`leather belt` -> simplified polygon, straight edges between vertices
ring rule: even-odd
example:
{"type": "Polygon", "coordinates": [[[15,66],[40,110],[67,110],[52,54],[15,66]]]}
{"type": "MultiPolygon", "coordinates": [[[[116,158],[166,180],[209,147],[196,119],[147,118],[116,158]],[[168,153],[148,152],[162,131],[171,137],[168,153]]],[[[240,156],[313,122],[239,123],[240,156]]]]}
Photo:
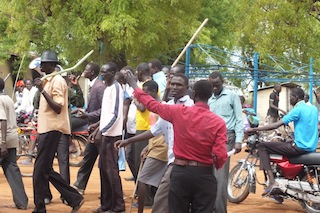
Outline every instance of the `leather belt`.
{"type": "Polygon", "coordinates": [[[213,167],[213,165],[212,164],[208,164],[195,161],[188,160],[182,159],[177,159],[177,157],[174,161],[175,166],[176,165],[183,166],[188,166],[186,165],[193,166],[209,167],[213,167]]]}

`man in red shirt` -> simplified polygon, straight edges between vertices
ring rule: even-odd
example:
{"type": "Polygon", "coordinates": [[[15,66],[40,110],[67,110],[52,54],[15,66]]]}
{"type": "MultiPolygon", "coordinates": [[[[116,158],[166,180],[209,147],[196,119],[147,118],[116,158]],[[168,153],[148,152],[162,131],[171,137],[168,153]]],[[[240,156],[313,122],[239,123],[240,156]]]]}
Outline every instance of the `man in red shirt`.
{"type": "Polygon", "coordinates": [[[157,114],[164,119],[172,123],[174,131],[174,143],[173,150],[175,157],[174,164],[171,175],[171,180],[169,196],[169,212],[180,213],[189,212],[190,207],[194,212],[213,212],[214,205],[216,197],[217,183],[212,170],[213,164],[217,169],[221,168],[227,159],[226,142],[227,143],[225,122],[219,117],[210,111],[206,101],[211,97],[213,90],[213,86],[208,80],[201,80],[194,84],[193,98],[196,104],[191,107],[180,105],[173,105],[161,104],[141,90],[136,83],[132,73],[128,72],[126,76],[128,84],[134,89],[134,95],[147,109],[157,114]]]}

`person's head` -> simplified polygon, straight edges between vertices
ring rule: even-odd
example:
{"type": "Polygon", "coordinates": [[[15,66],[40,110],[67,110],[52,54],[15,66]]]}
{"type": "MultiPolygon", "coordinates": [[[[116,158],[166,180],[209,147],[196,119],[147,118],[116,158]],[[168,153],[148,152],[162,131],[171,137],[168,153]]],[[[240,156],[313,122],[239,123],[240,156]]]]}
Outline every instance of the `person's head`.
{"type": "Polygon", "coordinates": [[[49,50],[50,51],[44,51],[42,55],[40,61],[41,59],[41,63],[40,65],[41,71],[47,73],[45,74],[49,74],[53,72],[58,64],[60,64],[60,61],[58,60],[57,53],[54,52],[49,50]]]}
{"type": "Polygon", "coordinates": [[[173,75],[179,73],[185,74],[185,66],[180,64],[178,64],[176,65],[170,69],[170,75],[173,75]]]}
{"type": "Polygon", "coordinates": [[[274,90],[278,93],[282,92],[281,91],[281,85],[279,84],[275,84],[274,86],[274,90]]]}
{"type": "Polygon", "coordinates": [[[25,81],[25,85],[28,90],[32,90],[31,89],[33,86],[33,81],[30,79],[26,79],[25,81]]]}
{"type": "Polygon", "coordinates": [[[115,80],[119,82],[121,84],[125,84],[125,77],[123,73],[121,72],[116,72],[115,75],[115,80]]]}
{"type": "Polygon", "coordinates": [[[170,75],[170,67],[168,66],[163,66],[162,70],[165,74],[166,78],[168,79],[170,75]]]}
{"type": "Polygon", "coordinates": [[[128,70],[132,72],[133,73],[134,73],[134,69],[133,68],[129,66],[127,66],[123,67],[120,71],[121,72],[123,76],[123,84],[126,84],[127,83],[125,78],[124,77],[126,75],[126,71],[128,70]]]}
{"type": "Polygon", "coordinates": [[[207,102],[210,97],[212,96],[213,90],[213,86],[211,82],[207,80],[200,80],[196,82],[193,87],[193,100],[196,102],[200,101],[203,102],[207,102]]]}
{"type": "Polygon", "coordinates": [[[304,100],[304,95],[305,97],[304,91],[300,88],[293,88],[291,89],[290,98],[290,104],[293,106],[298,102],[302,100],[304,100]]]}
{"type": "Polygon", "coordinates": [[[118,70],[117,65],[113,62],[109,62],[107,63],[103,65],[102,64],[101,71],[101,76],[104,81],[111,83],[114,79],[115,74],[118,70]]]}
{"type": "Polygon", "coordinates": [[[209,76],[209,79],[208,80],[212,83],[213,89],[214,96],[215,95],[219,95],[221,92],[223,88],[223,84],[224,82],[222,76],[220,72],[214,71],[216,72],[212,72],[209,76]]]}
{"type": "Polygon", "coordinates": [[[5,82],[4,82],[3,78],[0,78],[0,92],[3,92],[5,86],[5,82]]]}
{"type": "Polygon", "coordinates": [[[156,73],[162,70],[162,64],[160,60],[158,59],[154,59],[156,60],[153,60],[148,63],[150,70],[150,72],[151,76],[156,73]]]}
{"type": "Polygon", "coordinates": [[[305,94],[304,99],[304,100],[306,103],[309,102],[309,94],[305,94]]]}
{"type": "Polygon", "coordinates": [[[138,71],[137,76],[139,81],[142,82],[149,78],[149,80],[151,76],[150,73],[150,69],[148,63],[143,62],[141,63],[137,66],[137,73],[138,71]]]}
{"type": "Polygon", "coordinates": [[[89,80],[93,80],[94,79],[98,76],[100,71],[100,67],[99,64],[92,62],[91,62],[87,64],[84,71],[83,70],[82,76],[89,79],[89,80]]]}
{"type": "Polygon", "coordinates": [[[170,83],[170,87],[172,95],[173,96],[175,100],[177,100],[186,95],[186,91],[188,90],[188,81],[187,77],[183,74],[182,73],[178,73],[172,76],[170,83]]]}
{"type": "Polygon", "coordinates": [[[158,85],[155,81],[151,80],[147,81],[144,83],[142,88],[144,92],[145,92],[154,98],[157,99],[158,95],[158,85]]]}
{"type": "Polygon", "coordinates": [[[16,89],[18,92],[22,92],[25,87],[24,81],[23,80],[19,80],[18,82],[17,80],[16,89]]]}

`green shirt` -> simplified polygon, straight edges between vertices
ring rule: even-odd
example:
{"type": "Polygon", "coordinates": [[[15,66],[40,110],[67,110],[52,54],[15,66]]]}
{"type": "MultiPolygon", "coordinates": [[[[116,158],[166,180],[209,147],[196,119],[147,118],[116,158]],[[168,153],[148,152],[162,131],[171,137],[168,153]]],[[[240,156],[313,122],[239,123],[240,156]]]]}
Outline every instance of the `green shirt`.
{"type": "Polygon", "coordinates": [[[221,92],[218,96],[212,95],[210,99],[208,100],[208,104],[210,108],[210,112],[211,111],[219,116],[225,121],[226,125],[228,131],[235,131],[236,140],[234,141],[237,143],[241,143],[244,135],[243,127],[242,108],[239,96],[230,90],[229,90],[224,87],[223,88],[221,92]]]}

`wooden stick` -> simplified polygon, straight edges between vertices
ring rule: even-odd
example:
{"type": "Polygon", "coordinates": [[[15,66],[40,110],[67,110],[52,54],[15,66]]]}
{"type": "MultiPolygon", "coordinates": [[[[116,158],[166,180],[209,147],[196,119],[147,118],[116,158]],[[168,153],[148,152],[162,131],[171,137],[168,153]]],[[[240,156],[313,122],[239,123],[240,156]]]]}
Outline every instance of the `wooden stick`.
{"type": "Polygon", "coordinates": [[[4,82],[8,79],[11,74],[12,73],[8,73],[6,77],[4,78],[4,82]]]}
{"type": "Polygon", "coordinates": [[[81,64],[92,54],[94,50],[91,50],[90,52],[86,54],[83,58],[79,60],[77,64],[70,68],[65,69],[58,72],[55,72],[47,75],[41,78],[41,80],[43,80],[49,77],[54,76],[58,74],[59,74],[70,71],[75,69],[81,64]]]}
{"type": "MultiPolygon", "coordinates": [[[[132,211],[133,199],[134,201],[135,196],[138,186],[138,180],[136,180],[136,182],[133,192],[130,203],[129,209],[129,213],[133,212],[132,211]]],[[[141,162],[139,168],[137,176],[138,179],[138,177],[143,165],[143,162],[141,162]]]]}
{"type": "Polygon", "coordinates": [[[189,41],[186,45],[182,51],[171,66],[172,67],[174,67],[178,63],[180,59],[186,51],[186,50],[191,44],[197,35],[206,23],[207,23],[208,19],[209,18],[206,18],[197,30],[189,41]]]}
{"type": "Polygon", "coordinates": [[[13,90],[12,95],[12,100],[15,93],[16,86],[19,76],[23,62],[24,62],[25,54],[24,54],[21,61],[18,71],[15,81],[13,90]]]}

